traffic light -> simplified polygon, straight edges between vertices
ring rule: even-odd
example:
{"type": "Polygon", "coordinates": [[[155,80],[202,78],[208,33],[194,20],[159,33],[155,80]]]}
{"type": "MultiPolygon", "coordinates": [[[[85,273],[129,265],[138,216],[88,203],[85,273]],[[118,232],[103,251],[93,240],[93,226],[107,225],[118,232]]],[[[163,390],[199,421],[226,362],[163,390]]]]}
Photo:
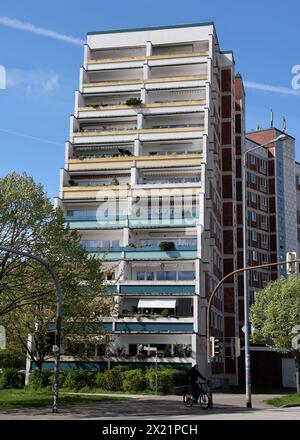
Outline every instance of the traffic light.
{"type": "Polygon", "coordinates": [[[221,340],[219,338],[215,338],[214,341],[214,351],[215,357],[220,356],[221,354],[221,340]]]}
{"type": "Polygon", "coordinates": [[[297,258],[297,254],[294,252],[288,252],[287,254],[286,261],[288,261],[287,266],[287,274],[292,275],[290,274],[295,274],[298,272],[297,267],[297,261],[296,263],[297,258]]]}
{"type": "Polygon", "coordinates": [[[212,358],[217,357],[221,355],[221,351],[222,347],[221,344],[221,339],[219,338],[214,337],[210,337],[210,346],[211,344],[210,350],[211,356],[212,358]]]}

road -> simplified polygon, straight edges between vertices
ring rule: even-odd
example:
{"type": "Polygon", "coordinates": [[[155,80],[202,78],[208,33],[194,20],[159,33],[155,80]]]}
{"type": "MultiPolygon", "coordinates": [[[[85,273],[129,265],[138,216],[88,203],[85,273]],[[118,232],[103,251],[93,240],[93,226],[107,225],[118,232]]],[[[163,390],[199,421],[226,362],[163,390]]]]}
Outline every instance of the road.
{"type": "Polygon", "coordinates": [[[51,414],[51,408],[38,408],[15,410],[0,411],[0,420],[17,420],[32,419],[36,420],[41,419],[46,420],[61,419],[101,420],[105,419],[114,420],[153,420],[157,419],[164,420],[199,420],[203,419],[210,420],[300,420],[300,407],[292,408],[282,408],[276,409],[266,405],[261,401],[277,396],[263,395],[253,395],[253,409],[246,409],[244,405],[244,396],[233,394],[214,394],[214,408],[211,410],[201,410],[198,405],[191,408],[185,408],[180,397],[176,396],[134,396],[133,400],[119,401],[108,401],[90,402],[78,405],[70,406],[64,406],[58,415],[51,414]]]}

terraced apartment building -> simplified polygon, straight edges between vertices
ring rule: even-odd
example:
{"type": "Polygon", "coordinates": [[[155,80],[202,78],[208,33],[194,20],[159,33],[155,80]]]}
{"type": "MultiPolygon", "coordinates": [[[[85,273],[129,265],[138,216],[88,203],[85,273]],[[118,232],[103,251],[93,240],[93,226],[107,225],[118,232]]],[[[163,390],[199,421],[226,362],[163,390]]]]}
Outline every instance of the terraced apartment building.
{"type": "MultiPolygon", "coordinates": [[[[70,137],[66,145],[65,165],[61,171],[60,188],[57,204],[63,209],[68,225],[80,231],[83,243],[90,252],[105,258],[105,267],[109,272],[107,284],[115,306],[113,316],[105,318],[105,328],[111,335],[109,359],[95,346],[94,366],[117,362],[154,363],[156,354],[159,363],[191,365],[195,360],[206,372],[206,305],[210,292],[223,275],[237,266],[237,225],[242,222],[236,211],[241,210],[241,176],[236,173],[244,140],[244,95],[241,76],[236,76],[232,52],[221,52],[213,23],[181,26],[89,33],[84,50],[84,63],[80,71],[80,86],[75,97],[75,110],[70,123],[70,137]]],[[[239,327],[237,281],[233,280],[215,297],[211,313],[211,334],[221,338],[234,336],[239,327]]],[[[229,356],[225,361],[221,356],[214,361],[213,372],[218,376],[227,371],[235,382],[237,375],[237,361],[229,356]]],[[[65,362],[73,361],[65,355],[65,362]]]]}

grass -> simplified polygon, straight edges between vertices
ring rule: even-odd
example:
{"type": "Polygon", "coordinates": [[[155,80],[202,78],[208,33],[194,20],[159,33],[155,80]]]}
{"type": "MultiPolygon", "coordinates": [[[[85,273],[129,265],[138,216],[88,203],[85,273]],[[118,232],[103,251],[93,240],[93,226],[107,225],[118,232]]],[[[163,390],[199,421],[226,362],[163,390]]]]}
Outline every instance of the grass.
{"type": "MultiPolygon", "coordinates": [[[[81,393],[89,393],[108,394],[129,394],[137,395],[135,394],[142,395],[156,395],[155,391],[150,390],[134,391],[121,391],[123,390],[115,391],[110,391],[102,389],[92,388],[85,387],[76,392],[81,393]]],[[[164,393],[158,391],[157,395],[164,395],[164,393]]],[[[73,392],[75,391],[73,390],[67,390],[73,392]]]]}
{"type": "MultiPolygon", "coordinates": [[[[6,390],[0,390],[0,410],[6,410],[24,408],[45,407],[47,406],[51,407],[53,400],[53,396],[51,391],[43,390],[19,389],[8,389],[6,390]]],[[[70,405],[83,403],[91,401],[116,400],[126,400],[130,399],[125,397],[105,396],[92,396],[74,395],[70,395],[62,391],[59,397],[59,405],[70,405]]]]}
{"type": "Polygon", "coordinates": [[[285,405],[300,405],[300,394],[289,394],[291,395],[286,395],[281,397],[265,400],[264,403],[266,403],[275,407],[281,407],[285,405]]]}

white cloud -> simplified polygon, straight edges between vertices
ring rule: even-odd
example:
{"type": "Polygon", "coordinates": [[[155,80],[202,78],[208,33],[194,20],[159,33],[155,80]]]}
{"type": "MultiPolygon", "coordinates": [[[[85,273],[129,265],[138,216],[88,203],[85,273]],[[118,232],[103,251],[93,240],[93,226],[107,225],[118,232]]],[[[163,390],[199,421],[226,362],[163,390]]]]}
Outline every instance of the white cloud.
{"type": "Polygon", "coordinates": [[[59,79],[58,75],[54,72],[49,72],[41,70],[28,70],[28,71],[20,69],[7,69],[7,78],[6,83],[7,89],[11,88],[15,88],[23,90],[28,94],[37,93],[47,95],[51,94],[58,88],[59,84],[59,79]]]}
{"type": "Polygon", "coordinates": [[[254,89],[273,93],[290,95],[299,96],[300,98],[300,91],[295,90],[291,88],[270,85],[266,84],[247,81],[244,82],[245,88],[252,89],[254,89]]]}
{"type": "Polygon", "coordinates": [[[17,19],[13,19],[5,16],[0,16],[0,24],[13,28],[36,34],[50,38],[62,41],[69,44],[78,45],[82,46],[85,42],[80,38],[67,35],[61,34],[55,31],[39,27],[36,26],[30,23],[26,23],[21,21],[17,19]]]}

